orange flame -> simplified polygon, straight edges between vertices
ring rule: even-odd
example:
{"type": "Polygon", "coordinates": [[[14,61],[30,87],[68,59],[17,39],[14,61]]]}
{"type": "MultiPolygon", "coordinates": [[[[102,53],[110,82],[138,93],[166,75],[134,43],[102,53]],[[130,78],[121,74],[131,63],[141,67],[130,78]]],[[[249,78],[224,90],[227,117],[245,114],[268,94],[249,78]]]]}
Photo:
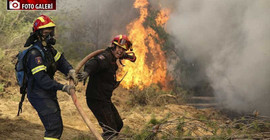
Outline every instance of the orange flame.
{"type": "Polygon", "coordinates": [[[166,23],[169,18],[170,10],[168,9],[163,9],[159,12],[161,13],[158,13],[157,18],[155,20],[158,26],[162,26],[166,23]]]}
{"type": "MultiPolygon", "coordinates": [[[[147,0],[136,0],[134,4],[134,8],[139,8],[140,12],[140,17],[128,25],[129,37],[132,41],[135,54],[137,58],[136,62],[134,63],[128,61],[124,62],[127,65],[121,69],[117,77],[122,77],[127,71],[128,73],[125,78],[121,84],[125,88],[130,88],[133,86],[137,86],[141,89],[154,83],[156,84],[158,83],[164,86],[166,85],[166,81],[167,67],[166,59],[164,53],[161,49],[160,44],[164,41],[159,38],[157,33],[150,27],[146,28],[142,25],[148,15],[148,11],[147,7],[149,3],[147,0]]],[[[168,12],[164,10],[161,10],[157,17],[156,21],[159,26],[163,25],[168,19],[168,12]]]]}

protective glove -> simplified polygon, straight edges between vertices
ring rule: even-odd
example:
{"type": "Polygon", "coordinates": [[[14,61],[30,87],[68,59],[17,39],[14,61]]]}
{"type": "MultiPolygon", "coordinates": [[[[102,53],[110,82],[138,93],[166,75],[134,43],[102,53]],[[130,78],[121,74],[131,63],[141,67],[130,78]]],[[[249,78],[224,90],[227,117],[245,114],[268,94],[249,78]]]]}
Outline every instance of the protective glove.
{"type": "Polygon", "coordinates": [[[71,91],[69,90],[74,89],[75,91],[75,86],[73,85],[64,85],[62,89],[62,91],[66,92],[70,95],[71,95],[71,91]]]}
{"type": "Polygon", "coordinates": [[[79,72],[77,76],[79,81],[81,81],[86,80],[89,75],[87,72],[83,71],[84,72],[79,72]]]}
{"type": "Polygon", "coordinates": [[[75,87],[78,83],[78,80],[74,69],[71,69],[68,74],[67,78],[69,79],[73,79],[75,87]]]}

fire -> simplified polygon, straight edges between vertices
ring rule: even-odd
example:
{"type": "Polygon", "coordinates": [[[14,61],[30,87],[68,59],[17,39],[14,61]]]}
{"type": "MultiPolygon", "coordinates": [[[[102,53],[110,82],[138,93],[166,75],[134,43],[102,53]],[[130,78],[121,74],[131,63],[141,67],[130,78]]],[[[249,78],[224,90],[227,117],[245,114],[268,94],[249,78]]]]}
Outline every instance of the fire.
{"type": "MultiPolygon", "coordinates": [[[[136,55],[137,59],[135,63],[130,63],[132,62],[125,61],[126,66],[121,69],[118,75],[119,78],[123,76],[127,71],[128,73],[124,79],[121,84],[122,86],[129,89],[133,86],[137,86],[141,89],[154,83],[156,84],[158,83],[164,86],[166,85],[166,81],[167,67],[166,59],[164,53],[161,49],[160,43],[164,41],[160,39],[158,35],[153,29],[149,27],[145,28],[143,25],[148,15],[148,10],[147,8],[149,4],[147,0],[135,0],[134,7],[140,9],[140,17],[128,25],[127,28],[129,33],[128,37],[132,40],[133,44],[133,48],[136,55]]],[[[168,14],[169,14],[168,10],[161,10],[156,19],[156,23],[160,26],[166,23],[168,19],[168,14]]]]}
{"type": "Polygon", "coordinates": [[[155,20],[157,24],[157,25],[161,26],[165,24],[169,18],[170,10],[168,9],[163,9],[159,12],[161,13],[158,13],[157,18],[155,20]]]}

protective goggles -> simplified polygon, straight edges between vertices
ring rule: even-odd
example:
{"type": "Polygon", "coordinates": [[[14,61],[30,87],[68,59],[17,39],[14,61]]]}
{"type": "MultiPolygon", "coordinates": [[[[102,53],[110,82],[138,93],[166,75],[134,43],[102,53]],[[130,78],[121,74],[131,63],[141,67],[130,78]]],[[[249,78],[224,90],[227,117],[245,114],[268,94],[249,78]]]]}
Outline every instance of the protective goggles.
{"type": "Polygon", "coordinates": [[[129,50],[127,49],[131,48],[132,45],[130,41],[128,41],[125,39],[120,39],[116,42],[115,40],[114,42],[115,44],[125,49],[125,50],[129,50]]]}

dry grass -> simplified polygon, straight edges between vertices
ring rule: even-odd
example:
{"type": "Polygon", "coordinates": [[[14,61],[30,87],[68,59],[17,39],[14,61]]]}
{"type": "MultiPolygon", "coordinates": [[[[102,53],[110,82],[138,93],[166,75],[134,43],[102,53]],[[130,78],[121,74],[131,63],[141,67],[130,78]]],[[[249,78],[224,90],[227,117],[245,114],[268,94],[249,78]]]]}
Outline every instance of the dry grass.
{"type": "MultiPolygon", "coordinates": [[[[174,92],[161,90],[157,85],[153,85],[143,90],[136,88],[129,90],[120,87],[115,90],[112,99],[124,122],[124,127],[119,136],[118,139],[161,139],[198,138],[212,139],[238,137],[245,137],[245,133],[256,134],[259,132],[269,132],[269,123],[264,123],[259,119],[249,118],[249,121],[245,120],[229,120],[217,111],[212,109],[197,110],[193,107],[185,105],[182,99],[178,95],[185,95],[184,91],[181,91],[176,94],[174,92]],[[221,135],[222,133],[227,135],[221,135]]],[[[3,90],[0,86],[0,134],[2,139],[42,139],[44,131],[43,127],[35,110],[27,100],[24,102],[23,109],[23,113],[18,117],[16,116],[19,102],[20,99],[19,88],[16,84],[14,73],[10,71],[13,65],[12,58],[18,52],[10,51],[4,51],[12,57],[5,57],[5,60],[9,63],[0,64],[0,79],[3,90]]],[[[58,99],[62,113],[64,128],[62,139],[87,140],[93,139],[93,137],[84,123],[74,105],[71,99],[67,94],[60,91],[58,94],[58,99]]],[[[77,87],[77,92],[78,100],[85,111],[99,132],[101,133],[102,131],[93,115],[86,105],[85,96],[85,85],[84,87],[81,82],[77,87]]],[[[62,74],[56,73],[56,80],[64,84],[68,83],[62,74]]]]}

